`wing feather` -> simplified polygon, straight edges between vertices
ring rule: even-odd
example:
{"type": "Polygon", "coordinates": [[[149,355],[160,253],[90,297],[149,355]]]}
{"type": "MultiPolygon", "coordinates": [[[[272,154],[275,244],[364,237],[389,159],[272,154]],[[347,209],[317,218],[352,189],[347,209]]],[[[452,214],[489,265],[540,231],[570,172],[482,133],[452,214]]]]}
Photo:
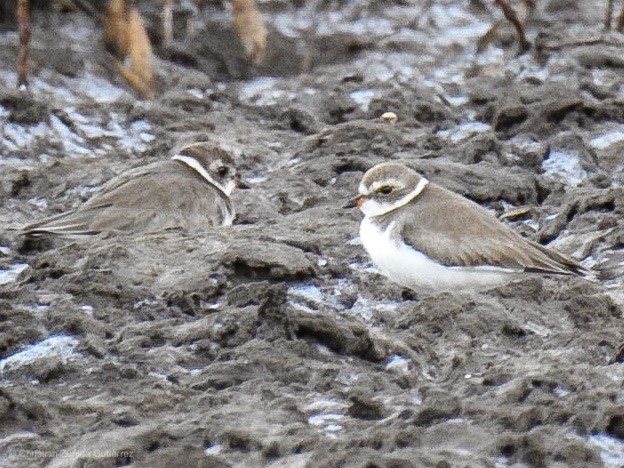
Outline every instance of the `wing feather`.
{"type": "Polygon", "coordinates": [[[72,237],[97,234],[106,231],[152,231],[164,229],[187,228],[192,229],[207,225],[219,225],[223,218],[223,213],[232,209],[229,200],[219,196],[218,190],[199,177],[194,177],[190,170],[188,176],[172,179],[164,176],[169,172],[178,168],[178,162],[172,161],[149,165],[131,170],[105,184],[100,191],[79,208],[25,226],[22,231],[25,235],[35,236],[45,234],[53,234],[72,237]]]}
{"type": "Polygon", "coordinates": [[[467,267],[472,266],[494,266],[512,270],[572,275],[582,275],[587,272],[578,262],[522,237],[482,207],[467,199],[434,184],[430,184],[416,200],[405,209],[400,234],[406,243],[428,256],[436,259],[445,266],[467,267]]]}

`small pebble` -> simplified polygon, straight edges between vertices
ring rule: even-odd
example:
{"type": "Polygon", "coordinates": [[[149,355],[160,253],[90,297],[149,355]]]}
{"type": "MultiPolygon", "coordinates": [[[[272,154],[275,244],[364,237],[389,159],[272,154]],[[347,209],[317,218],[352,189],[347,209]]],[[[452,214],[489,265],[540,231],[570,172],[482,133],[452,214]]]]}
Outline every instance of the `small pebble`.
{"type": "Polygon", "coordinates": [[[382,114],[380,118],[384,121],[391,124],[395,124],[398,120],[398,119],[397,115],[393,112],[386,112],[382,114]]]}

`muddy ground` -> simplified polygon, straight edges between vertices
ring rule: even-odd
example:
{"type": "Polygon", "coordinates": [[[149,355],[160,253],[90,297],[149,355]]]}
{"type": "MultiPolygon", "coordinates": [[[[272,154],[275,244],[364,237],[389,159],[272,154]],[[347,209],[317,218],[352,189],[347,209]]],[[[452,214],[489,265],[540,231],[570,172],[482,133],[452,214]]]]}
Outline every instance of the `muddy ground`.
{"type": "MultiPolygon", "coordinates": [[[[476,42],[501,15],[489,2],[345,1],[291,2],[268,0],[258,2],[269,27],[269,56],[263,67],[250,68],[232,31],[228,7],[212,1],[198,16],[198,35],[190,40],[179,31],[173,48],[156,47],[160,92],[152,102],[139,100],[115,72],[103,48],[96,18],[80,12],[59,12],[39,6],[33,12],[33,45],[30,90],[15,90],[16,31],[9,8],[0,9],[0,123],[0,465],[4,467],[259,467],[359,467],[624,466],[624,344],[622,276],[624,268],[624,35],[602,32],[603,2],[541,1],[527,28],[534,49],[519,58],[513,31],[504,24],[493,42],[476,55],[476,42]],[[533,276],[483,292],[431,294],[400,289],[376,272],[356,237],[361,214],[341,207],[354,194],[363,172],[376,163],[400,159],[435,181],[501,213],[527,207],[526,214],[508,221],[524,235],[575,257],[596,271],[596,280],[533,276]],[[194,237],[179,232],[77,241],[24,242],[16,230],[22,224],[80,205],[106,180],[131,167],[166,158],[176,139],[196,131],[230,149],[252,190],[236,192],[237,223],[194,237]],[[399,115],[395,126],[378,119],[387,110],[399,115]]],[[[153,39],[158,44],[158,2],[138,2],[153,39]]]]}

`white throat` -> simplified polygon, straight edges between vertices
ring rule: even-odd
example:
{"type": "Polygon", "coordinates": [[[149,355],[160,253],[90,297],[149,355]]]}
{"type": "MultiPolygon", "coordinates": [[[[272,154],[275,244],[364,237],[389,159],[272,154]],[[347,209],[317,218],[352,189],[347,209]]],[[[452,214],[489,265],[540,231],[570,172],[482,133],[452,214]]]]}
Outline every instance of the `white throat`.
{"type": "Polygon", "coordinates": [[[388,213],[407,204],[415,198],[422,192],[429,182],[426,178],[422,177],[414,189],[403,197],[393,203],[380,203],[375,200],[365,198],[364,202],[360,207],[360,209],[367,218],[378,216],[388,213]]]}
{"type": "Polygon", "coordinates": [[[232,180],[227,183],[225,187],[218,182],[214,180],[201,164],[193,157],[177,154],[172,157],[172,160],[177,160],[182,162],[194,170],[206,180],[211,184],[215,186],[229,197],[231,193],[235,186],[235,182],[232,180]]]}

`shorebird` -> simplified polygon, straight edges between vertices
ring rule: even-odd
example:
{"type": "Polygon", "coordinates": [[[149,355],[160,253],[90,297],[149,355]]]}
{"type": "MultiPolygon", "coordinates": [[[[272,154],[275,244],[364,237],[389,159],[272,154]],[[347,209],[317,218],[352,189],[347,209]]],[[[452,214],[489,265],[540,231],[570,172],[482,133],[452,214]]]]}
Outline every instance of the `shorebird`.
{"type": "Polygon", "coordinates": [[[54,235],[74,237],[95,235],[104,232],[138,233],[178,229],[197,231],[209,226],[230,225],[236,216],[229,196],[235,186],[247,187],[237,179],[233,161],[229,153],[212,143],[203,141],[186,145],[175,151],[171,159],[128,170],[104,184],[99,192],[77,209],[53,216],[22,227],[22,234],[29,236],[54,235]]]}
{"type": "Polygon", "coordinates": [[[360,239],[375,265],[391,280],[410,289],[423,289],[450,290],[489,287],[512,279],[519,274],[533,273],[584,276],[588,271],[576,261],[522,237],[478,204],[435,184],[405,165],[396,163],[382,163],[366,171],[359,187],[359,195],[353,202],[365,214],[360,226],[360,239]]]}

